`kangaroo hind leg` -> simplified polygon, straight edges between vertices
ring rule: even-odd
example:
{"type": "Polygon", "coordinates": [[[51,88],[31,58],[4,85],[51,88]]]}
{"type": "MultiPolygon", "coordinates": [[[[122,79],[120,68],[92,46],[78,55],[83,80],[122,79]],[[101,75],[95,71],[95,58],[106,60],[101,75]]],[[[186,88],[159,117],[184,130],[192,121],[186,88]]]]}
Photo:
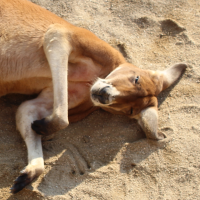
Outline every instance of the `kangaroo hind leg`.
{"type": "Polygon", "coordinates": [[[47,116],[51,114],[53,106],[53,94],[52,89],[45,89],[36,99],[30,100],[23,103],[22,103],[18,109],[16,116],[17,129],[19,130],[26,144],[28,152],[28,165],[22,170],[20,175],[14,182],[14,184],[11,190],[12,193],[16,193],[23,189],[24,187],[30,183],[44,171],[44,164],[42,148],[41,140],[41,136],[35,133],[31,128],[31,124],[34,120],[38,120],[47,116]]]}

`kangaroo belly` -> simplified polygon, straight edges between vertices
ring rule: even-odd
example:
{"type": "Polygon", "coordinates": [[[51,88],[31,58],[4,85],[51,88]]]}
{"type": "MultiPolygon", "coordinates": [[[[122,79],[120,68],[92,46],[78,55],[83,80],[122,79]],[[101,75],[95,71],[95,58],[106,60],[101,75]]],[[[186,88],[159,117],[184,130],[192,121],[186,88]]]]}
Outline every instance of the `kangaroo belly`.
{"type": "Polygon", "coordinates": [[[69,82],[68,89],[68,101],[69,107],[70,109],[75,107],[79,105],[85,101],[89,100],[90,98],[90,83],[84,82],[69,82]]]}

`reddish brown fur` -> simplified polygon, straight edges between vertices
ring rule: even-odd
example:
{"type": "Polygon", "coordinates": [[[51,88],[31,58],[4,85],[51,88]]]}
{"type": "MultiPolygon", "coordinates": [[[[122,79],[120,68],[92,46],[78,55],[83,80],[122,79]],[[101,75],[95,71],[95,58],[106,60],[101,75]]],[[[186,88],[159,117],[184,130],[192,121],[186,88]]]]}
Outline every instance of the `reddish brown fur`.
{"type": "Polygon", "coordinates": [[[73,48],[73,50],[69,57],[68,77],[69,81],[69,100],[73,101],[73,110],[68,113],[73,114],[72,121],[80,120],[80,116],[75,117],[74,114],[85,112],[85,109],[80,109],[80,105],[84,104],[90,111],[92,106],[90,99],[89,91],[91,83],[93,83],[97,77],[105,78],[107,74],[120,64],[125,62],[125,60],[121,54],[105,42],[101,40],[88,30],[80,28],[74,26],[50,12],[26,0],[1,0],[0,5],[1,19],[0,30],[1,38],[0,43],[1,47],[0,52],[0,66],[1,70],[0,77],[0,96],[10,93],[18,93],[27,94],[38,93],[51,85],[51,73],[42,47],[44,34],[51,24],[59,23],[67,28],[73,48]],[[75,98],[79,99],[76,104],[74,101],[75,98]],[[76,112],[75,108],[76,106],[79,106],[76,112]]]}

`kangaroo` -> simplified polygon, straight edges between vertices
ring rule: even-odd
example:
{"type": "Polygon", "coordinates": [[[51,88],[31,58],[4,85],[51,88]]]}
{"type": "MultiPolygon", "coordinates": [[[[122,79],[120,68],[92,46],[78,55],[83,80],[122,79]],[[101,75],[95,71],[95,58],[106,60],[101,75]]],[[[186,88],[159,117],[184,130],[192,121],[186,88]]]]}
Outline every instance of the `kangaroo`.
{"type": "Polygon", "coordinates": [[[161,71],[142,70],[127,62],[121,53],[86,29],[77,27],[41,7],[26,0],[0,0],[0,7],[0,97],[9,93],[32,94],[39,94],[36,98],[22,103],[19,107],[16,114],[16,126],[25,142],[27,147],[28,155],[28,164],[14,182],[11,192],[17,193],[30,183],[44,171],[44,164],[41,140],[42,135],[49,135],[67,127],[70,122],[74,122],[82,119],[92,112],[100,107],[109,112],[113,113],[122,114],[136,119],[148,138],[158,140],[165,138],[164,134],[158,132],[157,95],[176,81],[181,75],[187,66],[186,64],[177,64],[168,69],[161,71]]]}

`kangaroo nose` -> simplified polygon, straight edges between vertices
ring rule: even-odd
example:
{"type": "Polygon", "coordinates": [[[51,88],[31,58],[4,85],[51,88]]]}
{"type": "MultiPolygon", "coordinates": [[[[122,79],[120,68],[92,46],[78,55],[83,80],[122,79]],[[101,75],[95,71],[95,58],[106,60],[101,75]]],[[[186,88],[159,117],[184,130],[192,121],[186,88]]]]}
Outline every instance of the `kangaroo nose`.
{"type": "Polygon", "coordinates": [[[105,86],[105,87],[98,89],[100,88],[95,88],[91,90],[91,93],[95,95],[102,96],[107,95],[107,92],[110,87],[111,86],[105,86]]]}
{"type": "Polygon", "coordinates": [[[108,88],[110,88],[110,86],[107,86],[103,88],[98,92],[100,94],[98,95],[105,96],[103,95],[108,95],[107,92],[108,88]]]}
{"type": "Polygon", "coordinates": [[[99,102],[103,104],[105,104],[109,102],[109,96],[110,96],[108,92],[108,91],[110,87],[111,86],[106,86],[104,87],[99,90],[92,90],[91,92],[92,96],[94,99],[98,99],[99,102]]]}

